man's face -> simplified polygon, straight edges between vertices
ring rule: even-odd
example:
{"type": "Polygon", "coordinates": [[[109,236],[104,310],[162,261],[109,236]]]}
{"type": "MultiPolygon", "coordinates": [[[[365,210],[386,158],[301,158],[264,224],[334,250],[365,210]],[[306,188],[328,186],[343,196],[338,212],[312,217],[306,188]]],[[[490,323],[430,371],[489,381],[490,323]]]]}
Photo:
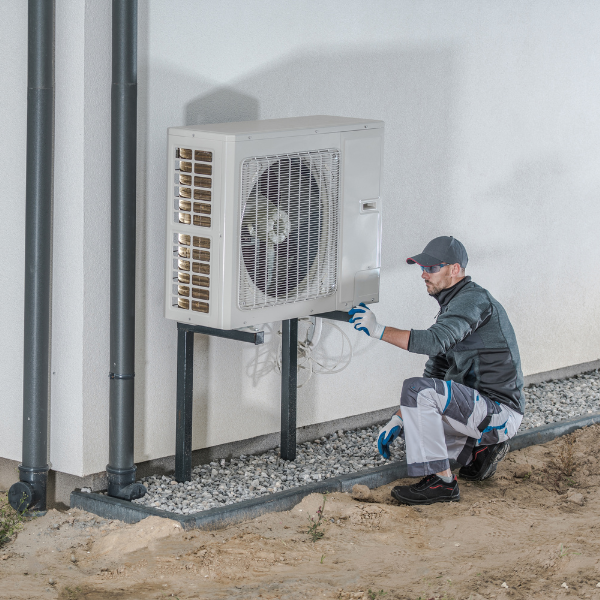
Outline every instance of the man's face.
{"type": "Polygon", "coordinates": [[[453,280],[452,274],[454,265],[445,265],[438,273],[427,273],[426,271],[422,271],[421,277],[425,282],[428,294],[431,295],[435,295],[443,290],[452,286],[457,281],[453,280]]]}

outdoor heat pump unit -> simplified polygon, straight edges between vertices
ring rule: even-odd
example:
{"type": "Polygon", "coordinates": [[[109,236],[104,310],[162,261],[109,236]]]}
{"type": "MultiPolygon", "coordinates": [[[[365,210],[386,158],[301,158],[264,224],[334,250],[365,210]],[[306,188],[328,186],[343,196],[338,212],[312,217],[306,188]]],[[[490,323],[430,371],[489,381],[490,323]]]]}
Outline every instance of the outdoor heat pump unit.
{"type": "Polygon", "coordinates": [[[170,128],[168,138],[168,189],[165,317],[182,322],[221,329],[233,329],[338,310],[346,311],[360,302],[379,302],[381,227],[380,188],[384,125],[382,121],[326,116],[305,117],[170,128]]]}

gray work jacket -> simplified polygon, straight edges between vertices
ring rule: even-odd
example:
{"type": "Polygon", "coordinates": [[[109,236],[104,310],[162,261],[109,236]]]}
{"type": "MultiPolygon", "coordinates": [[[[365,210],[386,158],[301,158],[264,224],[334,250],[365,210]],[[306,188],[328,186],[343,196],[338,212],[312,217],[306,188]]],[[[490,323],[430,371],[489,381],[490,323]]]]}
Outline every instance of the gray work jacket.
{"type": "Polygon", "coordinates": [[[423,376],[455,381],[477,390],[490,399],[506,405],[522,414],[524,413],[523,378],[515,333],[503,307],[488,291],[466,277],[458,283],[434,296],[441,306],[435,324],[426,330],[411,330],[408,348],[410,352],[429,355],[423,376]]]}

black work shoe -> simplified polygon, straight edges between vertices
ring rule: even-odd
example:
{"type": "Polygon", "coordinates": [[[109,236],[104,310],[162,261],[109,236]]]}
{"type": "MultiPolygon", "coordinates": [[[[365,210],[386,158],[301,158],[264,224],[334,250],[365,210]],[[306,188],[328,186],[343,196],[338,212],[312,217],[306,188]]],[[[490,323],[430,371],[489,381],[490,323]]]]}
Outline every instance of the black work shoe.
{"type": "Polygon", "coordinates": [[[473,452],[473,461],[467,466],[462,467],[459,471],[459,476],[468,481],[482,481],[492,476],[496,471],[497,465],[506,455],[510,448],[508,442],[503,442],[498,444],[476,447],[473,452]]]}
{"type": "Polygon", "coordinates": [[[426,505],[438,502],[446,502],[459,501],[460,495],[456,476],[453,476],[453,481],[449,483],[444,482],[441,478],[436,475],[428,475],[416,484],[409,486],[397,486],[392,489],[391,494],[397,501],[403,504],[416,505],[426,505]]]}

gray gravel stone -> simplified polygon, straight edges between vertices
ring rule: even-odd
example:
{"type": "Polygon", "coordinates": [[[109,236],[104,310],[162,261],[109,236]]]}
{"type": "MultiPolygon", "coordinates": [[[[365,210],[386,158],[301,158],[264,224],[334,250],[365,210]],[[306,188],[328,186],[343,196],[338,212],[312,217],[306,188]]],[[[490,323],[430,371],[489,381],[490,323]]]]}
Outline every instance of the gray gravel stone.
{"type": "MultiPolygon", "coordinates": [[[[256,456],[241,455],[228,461],[223,459],[193,468],[192,482],[178,483],[168,476],[150,476],[140,480],[148,489],[147,495],[132,502],[180,514],[188,514],[263,496],[341,475],[380,466],[388,462],[378,454],[376,441],[380,425],[338,432],[298,445],[296,462],[280,460],[278,448],[256,456]]],[[[600,412],[600,370],[568,378],[525,387],[526,410],[520,431],[579,416],[600,412]]],[[[399,440],[391,448],[391,461],[404,459],[404,442],[399,440]]]]}

